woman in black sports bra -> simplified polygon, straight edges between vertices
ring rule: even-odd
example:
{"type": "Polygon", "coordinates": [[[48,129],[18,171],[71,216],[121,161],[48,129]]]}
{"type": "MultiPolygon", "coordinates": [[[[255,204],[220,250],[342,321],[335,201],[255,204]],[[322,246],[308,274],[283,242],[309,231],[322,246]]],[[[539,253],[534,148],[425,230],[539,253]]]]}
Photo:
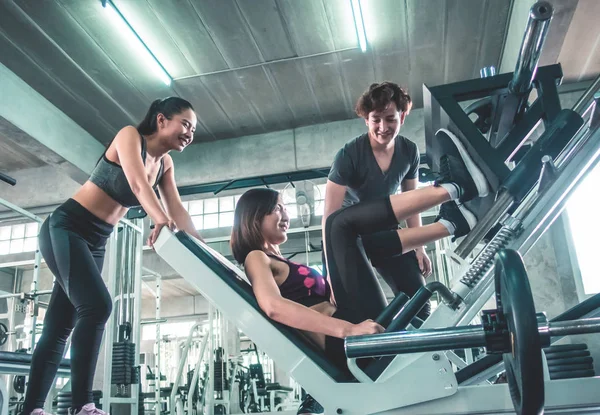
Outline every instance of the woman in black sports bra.
{"type": "Polygon", "coordinates": [[[173,162],[168,153],[173,150],[182,151],[192,142],[196,124],[196,115],[190,103],[180,97],[171,97],[153,102],[144,119],[137,127],[127,126],[120,130],[97,164],[88,181],[68,200],[56,209],[43,223],[39,236],[40,250],[56,281],[44,320],[43,332],[33,353],[23,411],[24,415],[44,415],[44,402],[53,383],[68,338],[72,331],[71,354],[72,415],[105,415],[106,413],[96,408],[92,399],[92,384],[105,324],[111,314],[112,300],[101,276],[106,243],[114,227],[130,207],[141,205],[156,226],[148,237],[151,246],[163,227],[178,228],[200,238],[187,212],[181,203],[175,182],[173,162]],[[160,191],[162,203],[157,199],[156,190],[160,191]]]}

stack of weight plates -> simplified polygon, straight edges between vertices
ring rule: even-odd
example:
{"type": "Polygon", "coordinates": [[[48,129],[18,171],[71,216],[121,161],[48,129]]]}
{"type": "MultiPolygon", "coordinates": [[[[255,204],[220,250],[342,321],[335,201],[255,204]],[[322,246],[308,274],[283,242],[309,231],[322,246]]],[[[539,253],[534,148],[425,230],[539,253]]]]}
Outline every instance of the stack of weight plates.
{"type": "Polygon", "coordinates": [[[586,344],[566,344],[553,346],[543,349],[545,354],[551,379],[565,379],[587,377],[591,377],[595,376],[593,360],[586,344]]]}

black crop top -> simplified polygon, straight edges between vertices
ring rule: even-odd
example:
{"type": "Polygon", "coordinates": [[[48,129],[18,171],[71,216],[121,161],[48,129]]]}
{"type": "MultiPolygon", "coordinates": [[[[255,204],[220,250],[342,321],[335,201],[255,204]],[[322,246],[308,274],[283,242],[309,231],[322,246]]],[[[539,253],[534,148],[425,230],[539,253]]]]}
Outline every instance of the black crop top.
{"type": "Polygon", "coordinates": [[[325,301],[330,301],[331,291],[329,284],[326,280],[320,273],[313,269],[304,265],[296,263],[272,254],[266,254],[270,257],[285,263],[289,266],[289,274],[287,278],[279,287],[282,296],[287,299],[304,305],[308,307],[321,303],[325,301]]]}

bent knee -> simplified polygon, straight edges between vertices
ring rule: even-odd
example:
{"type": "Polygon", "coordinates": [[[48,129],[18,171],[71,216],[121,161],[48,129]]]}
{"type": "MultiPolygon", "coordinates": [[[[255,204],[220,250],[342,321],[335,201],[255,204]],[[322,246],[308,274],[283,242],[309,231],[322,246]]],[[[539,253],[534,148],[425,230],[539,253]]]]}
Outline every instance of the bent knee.
{"type": "Polygon", "coordinates": [[[97,299],[96,301],[82,305],[78,307],[78,319],[87,319],[91,322],[99,324],[103,324],[107,322],[112,312],[112,301],[110,300],[110,296],[107,295],[108,298],[97,299]]]}

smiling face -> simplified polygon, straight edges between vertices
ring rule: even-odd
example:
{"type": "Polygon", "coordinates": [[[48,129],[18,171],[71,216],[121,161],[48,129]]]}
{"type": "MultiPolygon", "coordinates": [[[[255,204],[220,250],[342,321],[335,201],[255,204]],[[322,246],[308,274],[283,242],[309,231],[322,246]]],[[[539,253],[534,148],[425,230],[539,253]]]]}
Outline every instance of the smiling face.
{"type": "Polygon", "coordinates": [[[163,137],[167,147],[173,150],[182,151],[193,141],[197,120],[195,112],[191,109],[186,109],[177,114],[173,114],[169,119],[161,113],[157,114],[157,122],[159,133],[163,137]]]}
{"type": "Polygon", "coordinates": [[[287,241],[287,231],[289,227],[289,217],[278,192],[268,188],[255,188],[247,191],[242,195],[236,205],[230,243],[234,258],[242,265],[250,251],[259,250],[267,252],[279,251],[276,246],[287,241]]]}
{"type": "Polygon", "coordinates": [[[387,146],[398,134],[406,116],[406,113],[398,111],[396,105],[392,100],[386,108],[380,111],[375,110],[370,112],[365,122],[367,126],[370,139],[383,146],[387,146]]]}
{"type": "Polygon", "coordinates": [[[265,244],[272,245],[279,245],[287,241],[287,231],[289,228],[289,223],[290,219],[285,206],[279,196],[278,198],[277,204],[272,212],[264,216],[261,225],[261,233],[265,244]]]}

